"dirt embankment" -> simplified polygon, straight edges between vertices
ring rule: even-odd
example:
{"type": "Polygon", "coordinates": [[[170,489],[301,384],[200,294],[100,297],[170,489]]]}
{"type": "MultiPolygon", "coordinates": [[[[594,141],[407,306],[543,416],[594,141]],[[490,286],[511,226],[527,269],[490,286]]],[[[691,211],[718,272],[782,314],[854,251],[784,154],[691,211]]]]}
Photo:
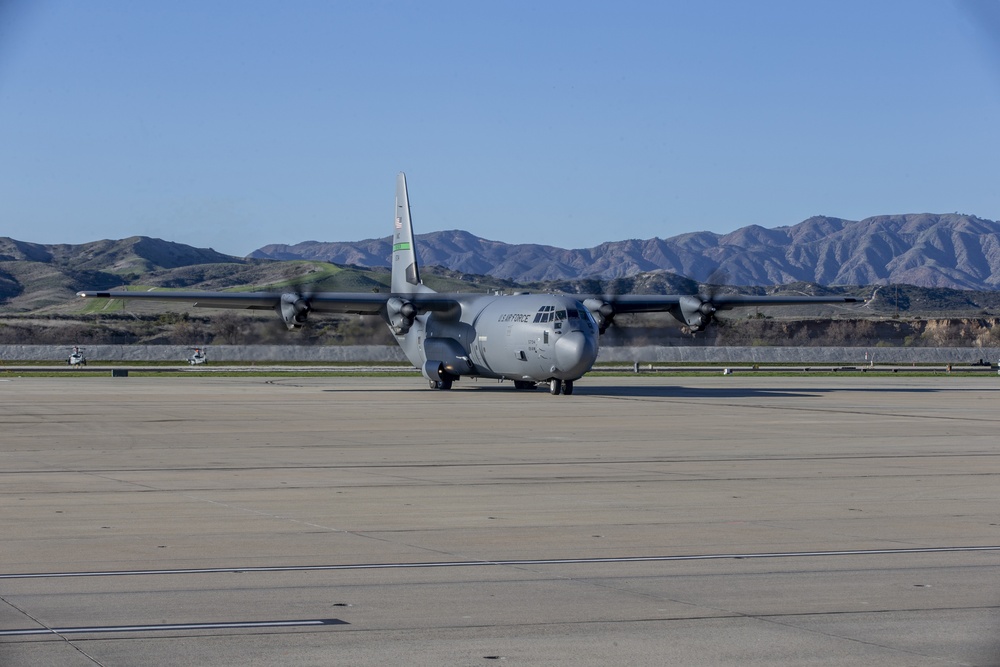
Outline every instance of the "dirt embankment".
{"type": "MultiPolygon", "coordinates": [[[[64,317],[0,318],[0,345],[131,345],[391,345],[395,343],[383,322],[377,317],[340,317],[318,318],[303,331],[291,333],[273,316],[246,315],[224,312],[216,315],[196,317],[173,313],[152,317],[121,316],[84,319],[64,317]]],[[[623,318],[602,337],[601,346],[633,346],[638,345],[699,346],[960,347],[1000,347],[1000,318],[814,319],[721,318],[707,331],[692,335],[670,317],[623,318]]]]}

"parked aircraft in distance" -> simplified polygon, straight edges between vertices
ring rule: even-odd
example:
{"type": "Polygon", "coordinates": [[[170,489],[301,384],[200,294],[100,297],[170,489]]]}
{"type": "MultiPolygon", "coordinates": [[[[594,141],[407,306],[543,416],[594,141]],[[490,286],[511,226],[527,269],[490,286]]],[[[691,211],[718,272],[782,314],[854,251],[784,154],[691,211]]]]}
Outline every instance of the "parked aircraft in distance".
{"type": "Polygon", "coordinates": [[[79,365],[87,366],[86,359],[82,352],[82,348],[78,346],[73,346],[67,360],[68,365],[72,366],[79,365]]]}
{"type": "Polygon", "coordinates": [[[290,330],[302,328],[311,313],[346,313],[379,315],[386,322],[409,361],[420,370],[433,389],[448,390],[461,377],[482,377],[513,381],[515,389],[534,389],[538,383],[547,383],[551,394],[573,394],[574,383],[590,370],[598,357],[599,338],[616,315],[628,313],[668,312],[695,332],[706,328],[717,311],[740,306],[763,306],[858,302],[857,297],[767,297],[728,295],[607,295],[435,293],[420,280],[405,177],[401,172],[397,178],[390,293],[304,293],[174,292],[82,291],[77,294],[84,298],[111,298],[187,302],[200,307],[275,310],[290,330]]]}

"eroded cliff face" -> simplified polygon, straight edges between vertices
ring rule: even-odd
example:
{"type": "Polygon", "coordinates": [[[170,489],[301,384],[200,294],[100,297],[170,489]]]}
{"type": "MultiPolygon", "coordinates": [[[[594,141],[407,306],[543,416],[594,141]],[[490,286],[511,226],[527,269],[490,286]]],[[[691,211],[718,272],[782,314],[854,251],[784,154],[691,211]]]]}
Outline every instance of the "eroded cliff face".
{"type": "Polygon", "coordinates": [[[1000,318],[984,318],[887,319],[757,319],[721,318],[708,330],[693,336],[674,324],[660,321],[641,321],[636,318],[610,330],[602,340],[602,346],[646,345],[693,346],[805,346],[856,347],[890,346],[897,347],[1000,347],[1000,318]]]}
{"type": "Polygon", "coordinates": [[[714,343],[720,345],[862,346],[991,347],[1000,344],[1000,318],[985,318],[894,319],[877,320],[873,319],[831,320],[812,319],[792,320],[760,320],[730,321],[719,327],[714,343]]]}
{"type": "MultiPolygon", "coordinates": [[[[721,317],[707,331],[692,335],[668,315],[621,316],[601,339],[601,347],[643,346],[647,345],[686,347],[726,346],[845,347],[1000,347],[1000,317],[960,318],[857,318],[853,319],[805,318],[785,319],[721,317]]],[[[381,345],[394,343],[386,328],[378,317],[362,318],[351,316],[325,318],[321,325],[291,336],[277,328],[269,316],[243,317],[230,313],[198,317],[169,313],[143,317],[125,314],[84,321],[71,318],[0,316],[0,344],[7,345],[151,345],[252,345],[307,346],[381,345]]]]}
{"type": "Polygon", "coordinates": [[[1000,318],[957,318],[955,319],[937,319],[923,320],[923,330],[920,337],[929,345],[936,346],[967,345],[980,347],[995,346],[1000,340],[1000,329],[998,325],[1000,318]]]}

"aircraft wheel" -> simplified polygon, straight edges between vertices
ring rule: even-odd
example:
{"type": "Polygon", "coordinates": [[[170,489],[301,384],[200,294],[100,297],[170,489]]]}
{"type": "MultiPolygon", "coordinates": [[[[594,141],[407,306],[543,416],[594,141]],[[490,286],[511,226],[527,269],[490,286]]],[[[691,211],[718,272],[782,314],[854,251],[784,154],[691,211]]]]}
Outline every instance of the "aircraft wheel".
{"type": "Polygon", "coordinates": [[[562,392],[565,395],[573,395],[574,386],[573,381],[568,380],[563,383],[563,387],[562,392]]]}
{"type": "Polygon", "coordinates": [[[550,382],[550,394],[555,395],[559,395],[562,390],[562,381],[558,379],[552,379],[550,382]]]}
{"type": "Polygon", "coordinates": [[[438,381],[430,380],[429,383],[431,389],[442,390],[448,390],[452,389],[452,380],[442,380],[438,381]]]}

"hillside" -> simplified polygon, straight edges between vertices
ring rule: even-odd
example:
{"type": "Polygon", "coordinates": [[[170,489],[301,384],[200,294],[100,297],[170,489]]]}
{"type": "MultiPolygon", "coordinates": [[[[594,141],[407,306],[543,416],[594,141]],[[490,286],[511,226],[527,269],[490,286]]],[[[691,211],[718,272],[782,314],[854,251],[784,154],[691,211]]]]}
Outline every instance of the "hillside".
{"type": "MultiPolygon", "coordinates": [[[[392,343],[387,329],[378,317],[314,317],[306,331],[290,334],[273,314],[207,310],[184,306],[132,301],[82,300],[75,297],[76,290],[113,287],[221,290],[387,291],[390,277],[387,269],[337,265],[313,260],[283,261],[239,258],[155,239],[136,237],[119,241],[101,241],[90,244],[47,246],[0,239],[0,343],[96,344],[169,343],[192,345],[269,343],[300,344],[392,343]]],[[[427,284],[438,291],[486,292],[491,290],[578,293],[659,294],[721,290],[755,294],[841,294],[871,298],[865,305],[737,310],[721,313],[716,327],[693,338],[667,315],[622,316],[602,344],[776,344],[793,341],[797,344],[966,344],[970,341],[992,341],[1000,308],[1000,291],[974,291],[901,285],[824,287],[810,282],[795,282],[780,286],[708,286],[661,269],[610,279],[596,277],[534,281],[523,283],[436,266],[425,266],[422,275],[427,284]],[[930,331],[931,318],[954,323],[930,331]],[[815,324],[832,320],[836,326],[815,324]]]]}
{"type": "MultiPolygon", "coordinates": [[[[751,225],[723,235],[707,232],[689,233],[666,239],[612,241],[592,248],[572,250],[533,244],[510,244],[483,239],[463,231],[440,231],[416,236],[423,265],[440,265],[459,272],[480,274],[522,283],[587,278],[612,279],[661,270],[705,283],[722,274],[730,284],[761,286],[803,282],[825,285],[868,285],[897,283],[964,290],[992,290],[1000,286],[1000,223],[964,214],[913,214],[870,217],[860,221],[818,216],[792,226],[769,229],[751,225]]],[[[305,259],[370,267],[387,266],[390,253],[389,237],[353,242],[305,242],[294,245],[268,245],[250,254],[250,258],[305,259]]]]}
{"type": "MultiPolygon", "coordinates": [[[[858,281],[838,286],[835,281],[791,281],[791,274],[767,272],[778,260],[740,267],[732,260],[699,281],[665,270],[602,272],[582,277],[515,281],[472,271],[500,259],[498,274],[521,267],[520,275],[562,274],[583,260],[571,255],[585,252],[530,245],[526,253],[516,252],[519,247],[483,240],[464,232],[440,232],[424,235],[424,280],[437,291],[529,290],[574,293],[690,293],[712,289],[761,294],[831,293],[876,298],[866,307],[868,314],[900,313],[925,316],[967,316],[1000,311],[1000,293],[993,289],[992,263],[997,252],[996,223],[965,216],[894,216],[853,223],[831,218],[814,218],[793,227],[770,230],[749,227],[721,238],[705,232],[677,237],[673,242],[685,244],[689,257],[716,257],[722,249],[745,248],[741,261],[749,261],[750,248],[793,248],[800,265],[815,263],[809,274],[822,276],[835,270],[840,279],[858,281]],[[975,290],[940,287],[886,286],[878,267],[920,282],[922,278],[952,276],[951,283],[983,283],[988,289],[975,290]],[[841,256],[831,242],[858,249],[855,256],[841,256]],[[445,257],[465,258],[461,269],[447,268],[445,257]],[[771,275],[787,280],[778,286],[764,280],[771,275]],[[726,283],[709,289],[704,282],[726,283]],[[913,241],[908,247],[900,239],[906,237],[913,241]],[[883,286],[859,287],[874,282],[883,286]]],[[[132,288],[284,290],[308,283],[308,291],[367,291],[388,289],[388,268],[358,266],[363,261],[374,261],[380,241],[362,242],[367,254],[352,254],[353,265],[345,266],[313,259],[284,260],[243,258],[146,237],[133,237],[119,241],[104,240],[80,245],[41,245],[0,238],[0,313],[84,314],[98,308],[104,313],[122,310],[122,304],[81,303],[74,295],[80,289],[132,288]]],[[[651,246],[669,241],[608,243],[586,252],[597,267],[607,267],[615,256],[625,265],[628,252],[645,254],[651,246]]],[[[162,307],[131,303],[134,312],[161,312],[162,307]]],[[[698,268],[693,260],[685,265],[697,274],[711,267],[698,268]]]]}
{"type": "Polygon", "coordinates": [[[249,263],[246,259],[229,256],[210,249],[203,249],[147,237],[136,236],[121,240],[104,240],[83,244],[44,245],[23,242],[8,238],[0,238],[0,305],[6,310],[36,310],[66,302],[80,287],[107,288],[127,284],[141,277],[155,273],[200,266],[228,273],[249,263]]]}
{"type": "MultiPolygon", "coordinates": [[[[105,289],[127,287],[131,289],[159,288],[209,290],[266,290],[299,289],[296,285],[308,285],[309,291],[369,291],[389,288],[389,271],[383,268],[343,267],[316,261],[280,261],[240,258],[205,249],[144,237],[132,237],[118,241],[105,240],[79,245],[41,245],[0,237],[0,313],[70,314],[91,312],[95,306],[93,302],[84,303],[74,295],[81,289],[105,289]]],[[[424,277],[430,286],[441,291],[482,291],[517,287],[512,282],[463,274],[451,271],[429,269],[424,277]]],[[[153,303],[137,306],[141,311],[157,312],[163,309],[153,303]]],[[[102,312],[122,310],[122,304],[101,304],[102,312]]]]}

